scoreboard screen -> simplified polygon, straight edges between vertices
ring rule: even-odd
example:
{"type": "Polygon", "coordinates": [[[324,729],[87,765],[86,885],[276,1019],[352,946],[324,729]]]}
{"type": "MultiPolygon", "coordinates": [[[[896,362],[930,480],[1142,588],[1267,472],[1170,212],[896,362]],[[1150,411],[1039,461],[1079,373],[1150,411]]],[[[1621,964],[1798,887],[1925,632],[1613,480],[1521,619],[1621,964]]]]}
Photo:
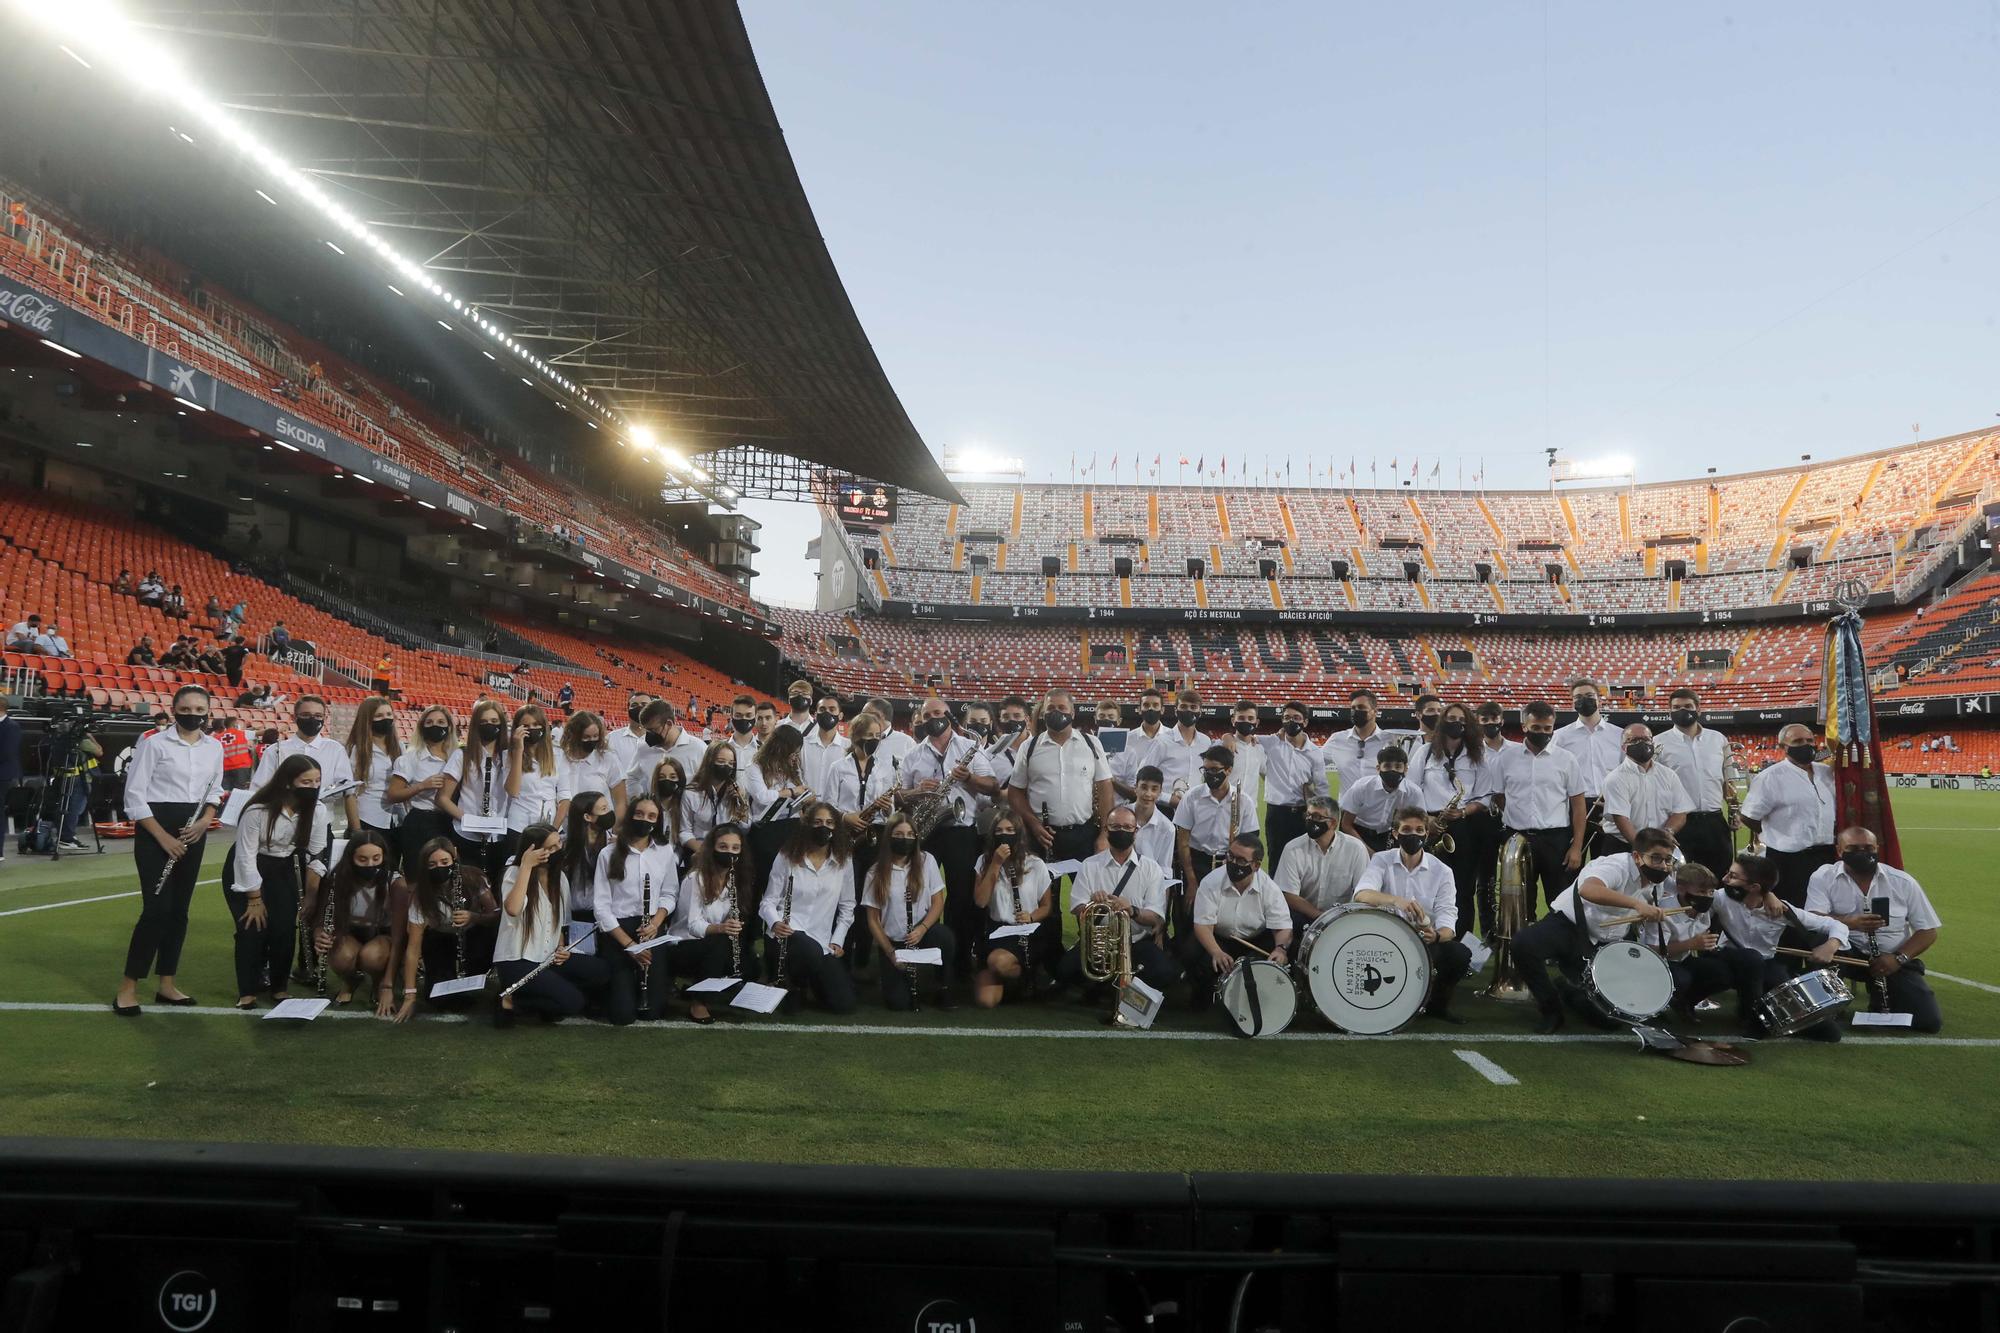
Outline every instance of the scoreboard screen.
{"type": "Polygon", "coordinates": [[[844,524],[863,526],[878,526],[896,523],[897,488],[881,484],[850,480],[840,483],[834,490],[832,497],[838,516],[844,524]]]}

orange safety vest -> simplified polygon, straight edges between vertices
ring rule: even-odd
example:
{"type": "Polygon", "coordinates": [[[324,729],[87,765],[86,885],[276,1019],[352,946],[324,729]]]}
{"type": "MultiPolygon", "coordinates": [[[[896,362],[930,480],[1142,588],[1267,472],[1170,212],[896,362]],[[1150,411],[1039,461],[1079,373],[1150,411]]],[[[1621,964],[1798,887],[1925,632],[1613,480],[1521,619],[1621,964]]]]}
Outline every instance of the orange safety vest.
{"type": "Polygon", "coordinates": [[[248,734],[238,730],[226,729],[212,734],[222,744],[224,752],[224,771],[228,772],[251,767],[254,763],[253,748],[248,734]]]}

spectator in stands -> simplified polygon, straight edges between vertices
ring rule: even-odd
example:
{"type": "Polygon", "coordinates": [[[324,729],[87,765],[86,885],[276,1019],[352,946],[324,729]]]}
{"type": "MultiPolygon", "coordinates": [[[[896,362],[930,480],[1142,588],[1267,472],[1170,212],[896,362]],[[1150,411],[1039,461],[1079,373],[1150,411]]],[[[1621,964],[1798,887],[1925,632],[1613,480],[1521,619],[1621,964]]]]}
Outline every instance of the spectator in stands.
{"type": "Polygon", "coordinates": [[[189,617],[185,597],[179,584],[174,584],[166,596],[161,608],[168,617],[185,620],[189,617]]]}
{"type": "Polygon", "coordinates": [[[42,617],[38,614],[31,614],[8,629],[5,648],[10,651],[29,654],[41,652],[38,643],[42,628],[42,617]]]}
{"type": "Polygon", "coordinates": [[[223,642],[219,641],[202,649],[195,657],[195,669],[204,673],[218,676],[225,673],[226,667],[222,656],[223,642]]]}
{"type": "Polygon", "coordinates": [[[247,603],[240,600],[223,613],[220,629],[223,634],[233,636],[239,632],[247,614],[247,603]]]}
{"type": "Polygon", "coordinates": [[[573,712],[575,692],[572,683],[565,679],[557,693],[556,704],[566,718],[573,712]]]}
{"type": "Polygon", "coordinates": [[[56,620],[51,617],[35,641],[37,650],[46,656],[59,659],[68,659],[72,657],[70,646],[60,632],[60,628],[56,620]]]}
{"type": "Polygon", "coordinates": [[[8,798],[12,789],[22,775],[22,731],[20,723],[9,716],[10,697],[0,693],[0,863],[4,863],[6,843],[10,832],[8,808],[8,798]]]}
{"type": "Polygon", "coordinates": [[[374,666],[371,678],[371,689],[374,694],[386,698],[395,698],[393,662],[390,653],[384,652],[374,666]]]}
{"type": "Polygon", "coordinates": [[[112,590],[116,595],[130,596],[134,594],[135,588],[129,569],[121,568],[114,580],[112,590]]]}
{"type": "Polygon", "coordinates": [[[151,716],[151,727],[146,731],[141,733],[139,739],[144,739],[148,736],[167,729],[172,721],[169,714],[165,709],[156,709],[151,716]]]}
{"type": "Polygon", "coordinates": [[[1817,749],[1811,728],[1795,722],[1782,728],[1778,738],[1787,758],[1756,773],[1740,813],[1743,823],[1761,838],[1767,856],[1779,870],[1778,896],[1795,907],[1805,907],[1809,883],[1815,870],[1834,861],[1835,779],[1831,767],[1816,760],[1817,749]]]}
{"type": "Polygon", "coordinates": [[[166,593],[165,585],[156,571],[149,570],[138,586],[138,601],[142,605],[158,608],[164,604],[166,593]]]}
{"type": "Polygon", "coordinates": [[[231,687],[240,689],[243,684],[243,665],[246,657],[252,651],[240,635],[230,636],[227,646],[222,651],[225,674],[231,687]]]}
{"type": "Polygon", "coordinates": [[[206,621],[219,627],[223,616],[223,609],[218,595],[211,593],[204,607],[204,617],[206,621]]]}
{"type": "Polygon", "coordinates": [[[269,684],[259,684],[239,695],[235,702],[238,708],[271,708],[275,702],[269,684]]]}
{"type": "Polygon", "coordinates": [[[191,646],[185,636],[177,636],[175,640],[159,658],[159,667],[174,670],[192,670],[193,660],[191,646]]]}
{"type": "Polygon", "coordinates": [[[151,634],[142,634],[139,640],[129,652],[126,661],[126,665],[151,667],[157,665],[151,634]]]}

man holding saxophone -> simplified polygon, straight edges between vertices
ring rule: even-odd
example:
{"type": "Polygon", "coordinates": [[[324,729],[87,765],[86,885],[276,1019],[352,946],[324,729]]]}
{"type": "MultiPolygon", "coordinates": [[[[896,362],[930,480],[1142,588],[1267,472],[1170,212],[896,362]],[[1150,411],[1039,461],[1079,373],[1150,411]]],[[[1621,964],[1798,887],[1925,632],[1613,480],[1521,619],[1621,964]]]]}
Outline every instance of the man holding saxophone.
{"type": "Polygon", "coordinates": [[[981,800],[999,791],[992,767],[979,738],[954,726],[947,702],[935,695],[923,699],[916,724],[917,743],[902,757],[899,772],[904,804],[925,822],[936,821],[923,846],[937,861],[946,883],[945,918],[953,939],[966,956],[959,961],[961,971],[970,960],[972,946],[981,937],[980,912],[973,895],[974,867],[981,847],[975,821],[981,800]]]}

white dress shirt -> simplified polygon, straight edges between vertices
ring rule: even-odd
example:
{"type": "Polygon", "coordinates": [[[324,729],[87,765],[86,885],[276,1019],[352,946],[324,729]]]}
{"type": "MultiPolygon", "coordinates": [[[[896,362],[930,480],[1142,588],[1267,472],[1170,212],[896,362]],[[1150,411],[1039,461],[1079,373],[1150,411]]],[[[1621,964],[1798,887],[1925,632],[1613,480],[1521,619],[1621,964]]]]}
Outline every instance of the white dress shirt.
{"type": "MultiPolygon", "coordinates": [[[[290,810],[283,810],[274,817],[269,806],[253,805],[245,810],[239,822],[232,854],[234,861],[233,892],[247,893],[261,889],[263,883],[257,862],[259,856],[292,856],[297,849],[298,819],[290,810]]],[[[318,849],[325,847],[331,838],[331,819],[324,805],[315,800],[306,861],[309,870],[324,874],[327,864],[318,849]]],[[[302,896],[307,886],[302,882],[296,886],[302,896]]]]}
{"type": "Polygon", "coordinates": [[[1843,862],[1836,861],[1816,870],[1808,881],[1807,906],[1814,912],[1847,916],[1870,912],[1870,899],[1883,896],[1889,898],[1888,924],[1874,932],[1871,939],[1883,953],[1896,953],[1914,932],[1941,927],[1941,919],[1916,880],[1901,869],[1879,864],[1865,894],[1843,862]]]}
{"type": "Polygon", "coordinates": [[[322,786],[331,789],[351,782],[353,778],[351,762],[342,744],[323,732],[309,741],[295,735],[265,749],[259,759],[251,782],[252,789],[261,789],[276,773],[283,760],[295,754],[307,754],[320,765],[322,786]]]}
{"type": "Polygon", "coordinates": [[[1315,743],[1303,732],[1296,738],[1280,733],[1260,736],[1258,742],[1264,756],[1270,804],[1296,806],[1304,803],[1304,785],[1310,781],[1314,795],[1329,796],[1331,791],[1327,774],[1328,756],[1324,747],[1315,743]]]}
{"type": "Polygon", "coordinates": [[[1411,899],[1421,906],[1435,929],[1455,929],[1458,909],[1456,884],[1450,868],[1432,853],[1424,852],[1415,870],[1403,864],[1401,850],[1393,848],[1370,856],[1354,892],[1375,891],[1411,899]]]}
{"type": "Polygon", "coordinates": [[[637,760],[640,751],[646,747],[646,734],[643,729],[633,724],[611,731],[607,738],[607,745],[617,760],[616,770],[621,776],[630,772],[637,760]]]}
{"type": "MultiPolygon", "coordinates": [[[[1766,902],[1782,909],[1781,914],[1774,916],[1736,901],[1718,889],[1711,912],[1713,923],[1725,935],[1727,944],[1748,948],[1767,959],[1772,958],[1788,927],[1795,921],[1806,930],[1831,934],[1843,947],[1850,941],[1850,930],[1843,924],[1817,910],[1791,908],[1773,893],[1766,894],[1766,902]]],[[[1810,887],[1807,902],[1812,901],[1810,887]]]]}
{"type": "Polygon", "coordinates": [[[1139,923],[1138,914],[1150,913],[1164,921],[1167,910],[1167,873],[1159,862],[1137,852],[1136,848],[1128,850],[1125,861],[1116,860],[1114,851],[1097,852],[1084,860],[1071,885],[1071,911],[1079,910],[1098,895],[1123,897],[1134,909],[1129,936],[1135,942],[1151,937],[1153,927],[1139,923]],[[1130,878],[1125,878],[1129,866],[1130,878]]]}
{"type": "Polygon", "coordinates": [[[1177,867],[1175,827],[1172,820],[1155,805],[1149,819],[1141,823],[1136,832],[1135,849],[1140,855],[1150,858],[1161,866],[1169,868],[1166,873],[1172,878],[1175,872],[1171,867],[1177,867]]]}
{"type": "Polygon", "coordinates": [[[518,833],[538,822],[553,822],[560,801],[566,798],[561,794],[568,781],[566,760],[556,749],[552,769],[545,771],[527,766],[534,761],[524,754],[518,793],[508,799],[506,815],[509,830],[518,833]]]}
{"type": "Polygon", "coordinates": [[[1604,824],[1609,835],[1618,837],[1613,819],[1621,815],[1631,821],[1634,829],[1655,828],[1664,829],[1671,815],[1689,813],[1691,804],[1680,780],[1672,770],[1657,762],[1643,767],[1628,758],[1605,777],[1602,787],[1604,824]]]}
{"type": "MultiPolygon", "coordinates": [[[[671,916],[662,933],[679,940],[699,940],[707,937],[709,926],[724,924],[730,917],[731,902],[726,875],[713,901],[704,901],[702,881],[698,873],[691,872],[682,879],[671,916]]],[[[738,886],[740,899],[746,887],[739,877],[738,886]]]]}
{"type": "Polygon", "coordinates": [[[739,745],[738,752],[740,761],[739,782],[749,802],[749,818],[752,823],[760,821],[781,798],[781,794],[787,787],[804,784],[802,778],[782,772],[774,779],[768,779],[759,765],[752,760],[741,760],[745,748],[739,745]]]}
{"type": "Polygon", "coordinates": [[[1111,760],[1116,780],[1129,787],[1136,787],[1138,769],[1148,766],[1160,767],[1163,777],[1163,795],[1172,793],[1176,780],[1180,779],[1190,786],[1194,783],[1193,772],[1199,763],[1188,764],[1185,745],[1168,751],[1176,738],[1173,728],[1161,724],[1151,733],[1142,725],[1126,731],[1125,748],[1111,760]]]}
{"type": "Polygon", "coordinates": [[[1342,800],[1355,783],[1376,773],[1380,750],[1395,742],[1393,737],[1378,725],[1366,737],[1362,737],[1352,728],[1337,732],[1330,736],[1321,748],[1324,762],[1338,773],[1342,800]]]}
{"type": "Polygon", "coordinates": [[[1670,768],[1680,780],[1694,812],[1720,812],[1723,807],[1723,771],[1729,752],[1728,742],[1721,732],[1701,726],[1691,739],[1678,728],[1670,728],[1655,737],[1655,763],[1670,768]]]}
{"type": "MultiPolygon", "coordinates": [[[[223,747],[215,737],[197,732],[191,740],[183,738],[177,727],[169,727],[136,741],[126,772],[123,798],[127,817],[134,822],[152,816],[154,804],[220,805],[222,798],[223,747]]],[[[180,828],[170,828],[165,831],[178,835],[180,828]]]]}
{"type": "Polygon", "coordinates": [[[613,796],[613,787],[624,782],[631,765],[629,761],[621,763],[617,752],[608,744],[578,759],[572,759],[567,754],[559,755],[556,795],[558,800],[574,800],[576,796],[589,792],[599,792],[609,797],[613,796]]]}
{"type": "MultiPolygon", "coordinates": [[[[473,758],[471,749],[461,747],[453,752],[444,769],[446,777],[460,783],[454,800],[462,812],[471,815],[506,815],[509,801],[505,788],[509,754],[503,750],[473,758]]],[[[465,840],[486,842],[497,841],[500,835],[471,833],[464,830],[462,816],[454,819],[454,833],[465,840]]]]}
{"type": "Polygon", "coordinates": [[[376,828],[390,828],[400,817],[400,808],[390,806],[386,801],[386,786],[396,761],[378,741],[371,744],[368,768],[369,774],[364,784],[356,793],[359,816],[362,822],[376,828]]]}
{"type": "Polygon", "coordinates": [[[1575,757],[1586,795],[1593,798],[1601,794],[1603,780],[1623,759],[1622,728],[1610,723],[1601,710],[1590,722],[1579,718],[1557,729],[1553,743],[1575,757]]]}
{"type": "Polygon", "coordinates": [[[1190,848],[1218,857],[1225,853],[1231,838],[1231,820],[1235,820],[1237,833],[1255,833],[1258,829],[1256,799],[1230,783],[1212,792],[1205,786],[1199,786],[1179,803],[1173,821],[1175,828],[1188,831],[1190,848]]]}
{"type": "Polygon", "coordinates": [[[826,951],[838,942],[843,948],[857,908],[852,863],[829,856],[817,869],[808,860],[794,864],[782,852],[775,857],[758,913],[764,924],[774,927],[785,919],[783,912],[787,887],[791,888],[790,923],[794,931],[810,937],[826,951]]]}
{"type": "Polygon", "coordinates": [[[1404,809],[1423,810],[1422,794],[1407,775],[1394,791],[1384,788],[1379,774],[1371,774],[1357,780],[1351,788],[1344,786],[1340,798],[1340,806],[1343,813],[1351,813],[1357,825],[1377,834],[1387,833],[1392,827],[1396,814],[1404,809]]]}
{"type": "MultiPolygon", "coordinates": [[[[851,752],[841,757],[826,771],[826,786],[813,788],[844,815],[857,814],[892,789],[894,774],[888,764],[876,761],[868,769],[864,781],[858,761],[862,757],[851,752]]],[[[885,817],[879,812],[870,822],[879,823],[885,817]]]]}
{"type": "Polygon", "coordinates": [[[1260,796],[1265,765],[1263,749],[1255,735],[1246,739],[1232,733],[1219,742],[1232,751],[1231,779],[1254,803],[1260,796]]]}
{"type": "MultiPolygon", "coordinates": [[[[1627,851],[1595,858],[1586,863],[1578,873],[1575,883],[1554,900],[1550,908],[1575,922],[1581,884],[1588,879],[1597,879],[1609,889],[1636,898],[1646,899],[1652,887],[1646,884],[1634,856],[1627,851]]],[[[1601,923],[1607,919],[1630,916],[1633,909],[1582,901],[1589,938],[1593,943],[1605,943],[1633,938],[1635,928],[1631,925],[1606,929],[1601,923]]]]}
{"type": "MultiPolygon", "coordinates": [[[[707,792],[691,788],[685,793],[683,801],[683,817],[679,833],[681,842],[700,842],[720,823],[738,822],[737,813],[728,794],[733,788],[725,788],[721,798],[713,797],[707,792]]],[[[747,807],[747,792],[744,798],[747,807]]]]}
{"type": "MultiPolygon", "coordinates": [[[[406,784],[415,785],[445,772],[455,749],[442,756],[433,755],[427,745],[420,742],[403,751],[395,760],[390,770],[391,774],[404,780],[406,784]]],[[[409,810],[435,811],[437,794],[434,789],[416,794],[403,804],[409,810]]]]}
{"type": "Polygon", "coordinates": [[[1761,822],[1763,844],[1772,851],[1793,852],[1833,843],[1835,831],[1835,779],[1830,765],[1814,762],[1810,776],[1787,758],[1767,766],[1753,777],[1740,814],[1761,822]]]}
{"type": "Polygon", "coordinates": [[[1261,869],[1255,870],[1245,888],[1240,890],[1229,880],[1226,865],[1219,865],[1198,885],[1193,910],[1192,924],[1212,926],[1217,936],[1251,937],[1263,931],[1289,930],[1291,925],[1290,909],[1275,881],[1261,869]]]}
{"type": "Polygon", "coordinates": [[[917,744],[916,738],[909,733],[897,730],[884,723],[876,755],[887,765],[899,771],[907,761],[907,757],[917,744]]]}
{"type": "Polygon", "coordinates": [[[1517,749],[1507,751],[1498,762],[1499,791],[1505,796],[1504,825],[1508,830],[1521,831],[1561,828],[1567,831],[1571,822],[1571,798],[1584,792],[1574,756],[1551,743],[1538,754],[1524,744],[1517,749]]]}
{"type": "Polygon", "coordinates": [[[915,923],[920,922],[927,916],[932,903],[944,890],[944,881],[936,859],[929,853],[920,849],[914,853],[912,866],[892,865],[888,867],[883,901],[879,904],[874,900],[876,873],[872,868],[866,879],[866,905],[880,914],[883,933],[892,941],[902,941],[915,923]],[[909,897],[913,877],[916,883],[916,903],[910,904],[909,897]]]}
{"type": "MultiPolygon", "coordinates": [[[[816,725],[806,732],[801,751],[803,775],[806,787],[825,795],[830,792],[828,772],[849,749],[849,742],[837,731],[821,731],[816,725]]],[[[884,760],[881,766],[886,774],[892,766],[884,760]]]]}
{"type": "Polygon", "coordinates": [[[940,826],[971,827],[976,817],[979,797],[964,783],[948,783],[944,781],[962,761],[967,764],[970,777],[992,778],[992,768],[976,739],[947,732],[942,753],[935,740],[927,739],[914,745],[903,758],[900,776],[903,789],[914,789],[921,781],[938,780],[949,809],[958,811],[956,816],[948,813],[940,826]]]}
{"type": "Polygon", "coordinates": [[[625,780],[628,799],[640,791],[651,793],[653,777],[663,759],[673,757],[681,764],[684,775],[691,783],[706,753],[707,745],[683,727],[672,745],[659,746],[643,743],[626,769],[625,780]]]}
{"type": "MultiPolygon", "coordinates": [[[[1022,854],[1017,851],[1020,879],[1018,890],[1009,874],[1009,867],[1004,865],[996,877],[988,907],[990,919],[1000,925],[1017,922],[1017,911],[1034,912],[1054,881],[1042,857],[1030,852],[1022,854]]],[[[974,865],[974,882],[984,875],[988,858],[982,854],[974,865]]]]}
{"type": "Polygon", "coordinates": [[[1426,750],[1421,766],[1413,763],[1405,780],[1405,786],[1414,786],[1421,791],[1424,807],[1431,813],[1441,812],[1449,806],[1456,796],[1461,808],[1486,801],[1498,786],[1500,761],[1494,757],[1475,754],[1469,739],[1466,747],[1451,763],[1441,749],[1426,750]]]}
{"type": "Polygon", "coordinates": [[[1320,911],[1350,900],[1371,857],[1368,847],[1354,836],[1341,832],[1336,828],[1329,843],[1324,849],[1308,835],[1295,838],[1283,849],[1274,878],[1281,891],[1300,897],[1320,911]]]}
{"type": "Polygon", "coordinates": [[[674,908],[679,881],[678,857],[674,848],[655,838],[643,849],[628,849],[623,875],[613,879],[611,861],[617,842],[608,843],[598,855],[593,892],[593,913],[600,932],[610,938],[618,928],[620,919],[643,917],[674,908]]]}
{"type": "MultiPolygon", "coordinates": [[[[506,894],[502,895],[501,909],[493,962],[525,961],[539,963],[552,954],[566,941],[572,901],[566,879],[551,868],[552,876],[558,888],[559,900],[557,910],[552,913],[538,889],[531,888],[525,897],[520,914],[509,914],[505,909],[506,894]],[[534,919],[530,927],[525,920],[532,905],[534,919]]],[[[503,878],[510,892],[520,868],[517,861],[509,865],[503,878]]]]}
{"type": "Polygon", "coordinates": [[[1026,790],[1029,810],[1039,817],[1044,808],[1049,809],[1049,822],[1060,828],[1085,823],[1095,816],[1095,783],[1111,780],[1111,767],[1094,739],[1073,728],[1065,742],[1058,744],[1045,732],[1032,739],[1024,749],[1009,778],[1009,787],[1026,790]]]}

